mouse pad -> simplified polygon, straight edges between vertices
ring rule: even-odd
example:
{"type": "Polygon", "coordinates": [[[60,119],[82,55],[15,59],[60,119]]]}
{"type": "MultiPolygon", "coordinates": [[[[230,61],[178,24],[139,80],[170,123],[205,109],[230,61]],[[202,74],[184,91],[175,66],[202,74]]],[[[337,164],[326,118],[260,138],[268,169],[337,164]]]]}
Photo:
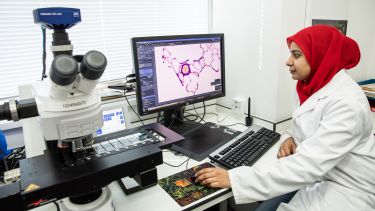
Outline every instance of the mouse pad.
{"type": "Polygon", "coordinates": [[[204,168],[215,167],[209,163],[204,163],[199,165],[178,173],[159,180],[158,183],[180,206],[185,206],[191,203],[211,194],[221,189],[218,188],[211,188],[204,186],[195,183],[192,177],[198,171],[204,168]]]}

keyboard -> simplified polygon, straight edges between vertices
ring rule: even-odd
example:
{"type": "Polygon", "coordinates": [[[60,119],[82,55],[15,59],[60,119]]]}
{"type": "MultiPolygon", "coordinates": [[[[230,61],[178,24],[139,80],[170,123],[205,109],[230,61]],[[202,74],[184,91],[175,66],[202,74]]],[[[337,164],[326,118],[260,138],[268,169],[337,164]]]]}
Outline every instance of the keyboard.
{"type": "Polygon", "coordinates": [[[255,125],[253,125],[230,141],[218,149],[214,152],[210,154],[209,158],[213,161],[218,163],[227,168],[230,169],[241,166],[252,166],[270,147],[280,139],[280,134],[262,127],[255,125]]]}

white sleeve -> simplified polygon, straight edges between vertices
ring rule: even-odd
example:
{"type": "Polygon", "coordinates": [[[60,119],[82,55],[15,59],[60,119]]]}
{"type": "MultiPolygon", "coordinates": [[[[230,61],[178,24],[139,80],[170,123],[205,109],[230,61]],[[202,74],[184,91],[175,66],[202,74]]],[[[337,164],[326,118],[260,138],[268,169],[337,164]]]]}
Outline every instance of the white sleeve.
{"type": "Polygon", "coordinates": [[[296,190],[307,184],[311,183],[319,179],[339,162],[358,144],[361,139],[361,129],[366,118],[362,106],[357,102],[350,102],[350,100],[341,100],[331,103],[327,106],[317,131],[310,138],[306,139],[298,146],[296,154],[280,159],[271,164],[266,166],[246,167],[241,167],[229,170],[230,182],[235,200],[238,204],[264,200],[286,193],[296,190]]]}
{"type": "Polygon", "coordinates": [[[288,129],[281,134],[280,141],[281,143],[285,141],[287,138],[294,137],[293,132],[293,127],[292,129],[293,125],[292,127],[288,129]]]}

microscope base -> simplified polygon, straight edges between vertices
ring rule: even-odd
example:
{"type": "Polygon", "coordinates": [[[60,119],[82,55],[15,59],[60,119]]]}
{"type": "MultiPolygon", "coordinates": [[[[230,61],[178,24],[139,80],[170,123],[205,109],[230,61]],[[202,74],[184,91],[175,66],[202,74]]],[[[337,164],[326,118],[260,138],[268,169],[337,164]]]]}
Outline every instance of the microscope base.
{"type": "Polygon", "coordinates": [[[102,187],[102,192],[100,196],[95,200],[89,203],[85,204],[78,204],[72,203],[72,202],[69,197],[65,198],[58,202],[59,206],[62,211],[74,211],[78,210],[83,211],[115,211],[115,210],[112,199],[111,198],[111,191],[107,186],[103,188],[102,187]]]}

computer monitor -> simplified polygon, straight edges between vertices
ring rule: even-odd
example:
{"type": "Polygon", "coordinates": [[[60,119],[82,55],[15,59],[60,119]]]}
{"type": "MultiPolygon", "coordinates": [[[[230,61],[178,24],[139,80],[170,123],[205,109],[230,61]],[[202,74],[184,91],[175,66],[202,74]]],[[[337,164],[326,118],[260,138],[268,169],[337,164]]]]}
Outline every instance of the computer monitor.
{"type": "MultiPolygon", "coordinates": [[[[200,34],[198,35],[182,35],[132,38],[132,47],[134,66],[136,77],[136,90],[138,110],[140,115],[144,115],[160,111],[164,112],[164,125],[169,126],[171,120],[170,116],[182,107],[191,104],[225,96],[224,63],[224,34],[200,34]]],[[[181,123],[181,121],[173,121],[176,123],[181,123]]]]}

